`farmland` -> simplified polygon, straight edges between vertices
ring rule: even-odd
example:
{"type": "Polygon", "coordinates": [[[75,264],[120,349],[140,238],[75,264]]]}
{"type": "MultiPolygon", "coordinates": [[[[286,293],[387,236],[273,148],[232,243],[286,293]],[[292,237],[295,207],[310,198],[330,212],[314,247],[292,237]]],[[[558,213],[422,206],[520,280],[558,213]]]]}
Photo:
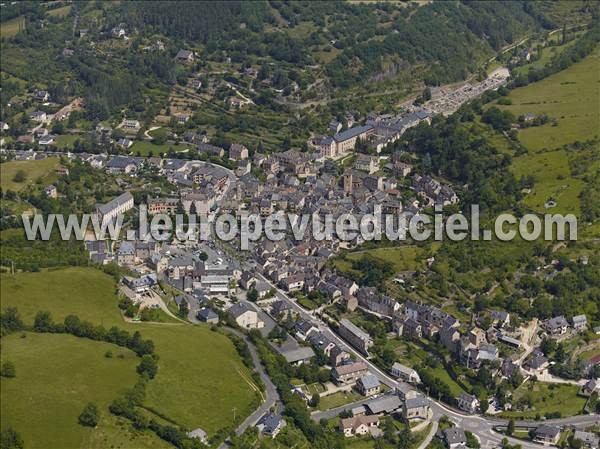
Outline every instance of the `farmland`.
{"type": "MultiPolygon", "coordinates": [[[[116,325],[129,331],[139,330],[144,338],[152,339],[156,346],[156,352],[160,357],[158,375],[148,385],[145,405],[158,411],[180,425],[190,428],[202,427],[210,436],[223,427],[234,425],[232,410],[235,406],[237,423],[253,409],[257,398],[247,380],[251,377],[247,368],[241,363],[233,346],[227,338],[203,326],[151,323],[128,324],[123,321],[118,310],[114,282],[110,277],[97,270],[89,268],[70,268],[62,270],[45,271],[38,273],[19,273],[14,276],[3,274],[1,280],[2,307],[13,306],[18,308],[25,322],[30,324],[37,310],[50,310],[55,321],[62,321],[66,315],[73,313],[85,320],[108,327],[116,325]],[[206,404],[211,404],[211,414],[206,413],[206,404]]],[[[26,429],[20,429],[27,440],[26,429]]]]}
{"type": "Polygon", "coordinates": [[[0,164],[0,185],[3,190],[12,190],[18,192],[24,190],[39,179],[43,182],[47,183],[51,182],[54,177],[54,169],[58,163],[58,158],[47,158],[42,160],[20,161],[13,161],[0,164]],[[18,171],[24,172],[25,178],[23,182],[16,182],[14,178],[18,171]]]}

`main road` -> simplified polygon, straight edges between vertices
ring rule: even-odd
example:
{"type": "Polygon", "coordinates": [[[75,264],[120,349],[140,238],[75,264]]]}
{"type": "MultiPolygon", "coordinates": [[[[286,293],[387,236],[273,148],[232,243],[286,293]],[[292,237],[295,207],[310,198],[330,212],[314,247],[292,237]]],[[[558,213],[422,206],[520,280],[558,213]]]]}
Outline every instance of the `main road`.
{"type": "MultiPolygon", "coordinates": [[[[498,426],[502,427],[508,425],[508,420],[485,417],[480,415],[466,414],[430,397],[430,404],[432,412],[432,422],[437,422],[442,416],[446,416],[457,425],[474,434],[479,440],[482,448],[496,448],[501,446],[501,441],[506,436],[497,432],[493,429],[498,426]]],[[[380,382],[393,389],[398,388],[402,383],[391,377],[359,352],[355,350],[342,339],[324,322],[312,313],[302,307],[298,303],[261,274],[255,271],[256,276],[276,289],[277,297],[288,302],[299,314],[305,320],[309,321],[327,337],[365,363],[371,372],[377,376],[380,382]]],[[[595,414],[590,415],[580,415],[567,418],[546,420],[547,421],[516,421],[516,427],[536,427],[543,423],[556,425],[562,427],[566,426],[585,427],[595,424],[600,425],[600,417],[595,414]]],[[[358,402],[326,411],[313,414],[313,419],[318,420],[324,418],[328,419],[338,415],[341,411],[351,409],[362,402],[358,402]]],[[[526,449],[538,449],[544,446],[538,444],[508,437],[509,441],[513,444],[519,444],[526,449]]],[[[434,425],[428,438],[432,436],[436,429],[434,425]]]]}

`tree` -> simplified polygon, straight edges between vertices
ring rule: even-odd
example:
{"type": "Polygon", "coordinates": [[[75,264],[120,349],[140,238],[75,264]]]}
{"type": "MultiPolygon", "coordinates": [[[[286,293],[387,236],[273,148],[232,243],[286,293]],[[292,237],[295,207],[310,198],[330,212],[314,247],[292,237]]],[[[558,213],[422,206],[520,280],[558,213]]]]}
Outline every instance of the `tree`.
{"type": "Polygon", "coordinates": [[[206,252],[202,251],[201,251],[198,256],[201,261],[205,261],[208,260],[208,254],[206,252]]]}
{"type": "Polygon", "coordinates": [[[47,311],[39,311],[36,315],[34,321],[34,330],[38,332],[50,332],[53,330],[54,326],[52,319],[51,313],[47,311]]]}
{"type": "Polygon", "coordinates": [[[13,307],[9,307],[4,309],[0,315],[0,335],[3,335],[23,329],[23,323],[17,309],[13,307]]]}
{"type": "Polygon", "coordinates": [[[0,369],[0,376],[8,378],[12,378],[16,377],[16,372],[15,365],[10,361],[5,361],[2,365],[0,369]]]}
{"type": "Polygon", "coordinates": [[[319,405],[320,400],[320,396],[318,393],[314,393],[311,398],[310,405],[315,408],[319,405]]]}
{"type": "Polygon", "coordinates": [[[185,318],[187,317],[189,312],[189,308],[188,304],[186,300],[182,298],[182,299],[179,305],[179,316],[183,318],[185,318]]]}
{"type": "Polygon", "coordinates": [[[247,293],[247,299],[252,302],[254,302],[258,299],[259,295],[258,291],[254,288],[251,288],[247,293]]]}
{"type": "Polygon", "coordinates": [[[89,402],[84,408],[78,419],[79,423],[83,426],[91,427],[95,427],[98,423],[100,417],[100,413],[98,407],[95,403],[89,402]]]}
{"type": "Polygon", "coordinates": [[[137,372],[140,374],[146,374],[150,379],[154,378],[157,372],[158,368],[157,361],[153,356],[149,355],[143,355],[140,363],[137,367],[137,372]]]}
{"type": "Polygon", "coordinates": [[[27,176],[25,172],[22,170],[18,170],[15,174],[13,178],[13,181],[17,183],[21,183],[24,182],[27,176]]]}
{"type": "Polygon", "coordinates": [[[514,432],[515,428],[515,420],[512,418],[511,418],[508,423],[506,433],[508,436],[512,436],[514,432]]]}
{"type": "Polygon", "coordinates": [[[24,442],[22,438],[15,430],[10,427],[3,429],[0,433],[0,449],[24,449],[24,442]]]}

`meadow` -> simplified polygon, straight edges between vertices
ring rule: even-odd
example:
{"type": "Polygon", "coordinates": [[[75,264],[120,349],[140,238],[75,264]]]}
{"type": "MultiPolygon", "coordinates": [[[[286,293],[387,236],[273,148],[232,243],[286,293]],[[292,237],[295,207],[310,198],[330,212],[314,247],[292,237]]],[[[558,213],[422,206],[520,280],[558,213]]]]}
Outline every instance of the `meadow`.
{"type": "Polygon", "coordinates": [[[20,161],[11,161],[0,164],[0,185],[3,190],[11,190],[19,192],[24,190],[39,180],[43,183],[51,183],[55,177],[54,170],[58,163],[58,158],[48,158],[40,160],[20,161]],[[16,173],[22,169],[26,176],[24,182],[15,182],[14,179],[16,173]]]}
{"type": "Polygon", "coordinates": [[[576,395],[580,387],[574,385],[552,384],[527,382],[514,391],[513,404],[526,397],[530,398],[532,405],[531,410],[522,412],[518,411],[502,412],[502,417],[527,418],[535,418],[537,414],[543,416],[547,413],[553,413],[560,412],[563,417],[576,415],[581,413],[587,399],[576,395]]]}
{"type": "Polygon", "coordinates": [[[516,116],[528,113],[541,114],[546,114],[551,118],[557,120],[557,127],[551,124],[523,129],[519,133],[519,139],[524,146],[531,151],[538,152],[547,149],[554,149],[568,143],[587,140],[600,134],[599,126],[600,120],[600,105],[598,99],[600,95],[600,49],[596,49],[590,56],[566,69],[538,82],[511,91],[508,98],[512,101],[512,105],[498,105],[502,109],[509,110],[516,116]]]}
{"type": "MultiPolygon", "coordinates": [[[[239,422],[254,409],[257,403],[257,397],[249,383],[250,372],[242,363],[234,347],[226,337],[210,330],[207,326],[194,326],[190,324],[156,323],[124,323],[117,306],[116,287],[112,278],[93,268],[69,268],[33,273],[2,274],[0,278],[0,288],[2,308],[10,306],[17,307],[26,323],[30,323],[38,310],[47,310],[51,312],[55,321],[62,321],[67,314],[77,314],[80,318],[108,328],[115,325],[132,332],[139,330],[144,338],[152,339],[156,347],[156,352],[160,357],[158,375],[148,384],[145,405],[180,425],[189,428],[201,427],[210,435],[225,427],[234,425],[233,408],[237,408],[235,423],[239,422]]],[[[28,439],[28,428],[18,429],[28,439]]],[[[62,363],[62,357],[57,357],[58,363],[62,363]]],[[[115,427],[114,432],[123,432],[115,427]]]]}
{"type": "Polygon", "coordinates": [[[139,363],[135,353],[111,344],[77,338],[70,335],[28,333],[10,335],[2,339],[2,361],[9,360],[16,366],[16,377],[11,379],[3,378],[0,384],[1,394],[1,427],[11,426],[19,431],[25,440],[26,447],[44,449],[51,447],[62,448],[89,447],[93,448],[118,447],[126,443],[141,449],[169,447],[150,432],[125,434],[114,431],[118,424],[117,419],[108,412],[107,407],[117,394],[134,385],[137,379],[135,366],[139,363]],[[98,426],[94,429],[79,425],[77,419],[83,408],[89,402],[95,402],[102,412],[98,426]],[[114,355],[111,359],[104,356],[110,350],[114,355]]]}

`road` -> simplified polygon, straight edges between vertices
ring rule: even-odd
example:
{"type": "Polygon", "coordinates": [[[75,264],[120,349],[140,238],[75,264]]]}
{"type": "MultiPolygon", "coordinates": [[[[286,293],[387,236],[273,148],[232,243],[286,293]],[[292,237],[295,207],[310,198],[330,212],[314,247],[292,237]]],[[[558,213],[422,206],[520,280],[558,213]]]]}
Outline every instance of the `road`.
{"type": "MultiPolygon", "coordinates": [[[[494,427],[507,425],[509,420],[486,417],[476,415],[466,414],[429,397],[433,414],[432,421],[437,422],[442,416],[446,416],[457,425],[461,426],[464,430],[472,432],[479,440],[482,448],[493,448],[500,447],[504,435],[494,431],[494,427]]],[[[302,318],[309,321],[334,342],[351,353],[358,359],[366,363],[370,371],[377,376],[380,382],[395,390],[401,383],[391,377],[380,369],[360,353],[352,348],[334,332],[324,322],[307,310],[300,306],[297,302],[282,291],[260,273],[256,273],[256,277],[276,288],[278,298],[289,302],[302,318]]],[[[600,417],[596,415],[579,415],[574,417],[541,421],[516,421],[516,427],[535,427],[543,423],[552,424],[563,427],[568,426],[584,427],[593,424],[600,424],[600,417]]],[[[317,421],[323,418],[331,418],[338,415],[342,410],[348,410],[367,401],[359,401],[354,403],[323,412],[313,413],[312,418],[317,421]]],[[[541,445],[509,437],[508,440],[513,444],[518,444],[527,449],[540,449],[541,445]]],[[[428,438],[434,435],[430,432],[428,438]]]]}

